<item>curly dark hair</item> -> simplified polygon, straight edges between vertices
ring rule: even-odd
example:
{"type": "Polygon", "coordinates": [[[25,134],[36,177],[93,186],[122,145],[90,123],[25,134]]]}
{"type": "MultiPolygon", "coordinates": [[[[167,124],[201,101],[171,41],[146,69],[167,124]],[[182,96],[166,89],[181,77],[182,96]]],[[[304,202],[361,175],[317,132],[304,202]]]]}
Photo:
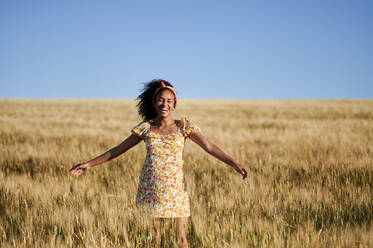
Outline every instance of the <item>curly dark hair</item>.
{"type": "Polygon", "coordinates": [[[164,82],[165,85],[174,88],[168,81],[160,79],[153,79],[152,81],[145,83],[140,95],[136,99],[140,101],[137,103],[138,111],[139,115],[141,115],[144,121],[150,121],[156,118],[157,114],[156,110],[153,105],[153,99],[155,91],[160,87],[161,87],[161,82],[164,82]]]}

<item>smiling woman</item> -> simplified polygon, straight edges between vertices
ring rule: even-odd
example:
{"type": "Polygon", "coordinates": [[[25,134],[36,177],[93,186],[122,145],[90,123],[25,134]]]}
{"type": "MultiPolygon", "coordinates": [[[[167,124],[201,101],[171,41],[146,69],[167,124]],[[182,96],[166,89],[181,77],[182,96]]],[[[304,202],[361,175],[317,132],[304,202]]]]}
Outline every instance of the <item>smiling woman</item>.
{"type": "Polygon", "coordinates": [[[149,121],[153,120],[157,117],[158,111],[157,113],[156,107],[159,101],[160,100],[172,101],[173,110],[176,106],[177,100],[177,95],[176,91],[170,83],[164,80],[153,80],[145,85],[142,93],[137,98],[139,101],[137,105],[138,109],[138,113],[142,116],[144,120],[149,121]],[[160,99],[161,94],[163,92],[169,92],[169,94],[164,96],[160,99]],[[166,100],[165,97],[169,97],[166,100]]]}
{"type": "Polygon", "coordinates": [[[125,152],[144,139],[147,151],[145,162],[140,176],[136,198],[136,203],[137,207],[144,215],[148,215],[154,219],[155,223],[154,237],[152,242],[154,247],[160,246],[160,236],[161,223],[160,218],[175,218],[179,242],[181,247],[188,247],[186,228],[187,221],[190,214],[190,207],[189,198],[184,181],[183,166],[184,162],[182,157],[185,140],[189,138],[210,154],[234,168],[244,179],[248,176],[246,169],[235,161],[203,136],[199,127],[186,117],[176,120],[172,119],[172,114],[175,109],[177,101],[177,95],[176,91],[170,83],[164,80],[154,80],[146,84],[141,95],[139,95],[138,112],[143,117],[143,121],[131,129],[132,134],[120,144],[96,158],[89,161],[83,164],[77,164],[70,170],[72,175],[80,175],[88,169],[114,158],[125,152]]]}

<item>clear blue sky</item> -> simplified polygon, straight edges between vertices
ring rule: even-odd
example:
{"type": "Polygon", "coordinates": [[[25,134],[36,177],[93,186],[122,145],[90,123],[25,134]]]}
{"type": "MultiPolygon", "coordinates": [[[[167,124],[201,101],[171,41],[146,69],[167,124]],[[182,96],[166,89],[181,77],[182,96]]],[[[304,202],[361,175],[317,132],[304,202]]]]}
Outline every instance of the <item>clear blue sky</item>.
{"type": "Polygon", "coordinates": [[[181,98],[271,99],[297,99],[301,98],[332,99],[358,98],[373,99],[373,1],[330,0],[238,1],[231,0],[203,1],[100,1],[92,0],[78,1],[1,0],[0,8],[0,98],[136,98],[143,83],[155,78],[163,78],[173,83],[181,98]]]}

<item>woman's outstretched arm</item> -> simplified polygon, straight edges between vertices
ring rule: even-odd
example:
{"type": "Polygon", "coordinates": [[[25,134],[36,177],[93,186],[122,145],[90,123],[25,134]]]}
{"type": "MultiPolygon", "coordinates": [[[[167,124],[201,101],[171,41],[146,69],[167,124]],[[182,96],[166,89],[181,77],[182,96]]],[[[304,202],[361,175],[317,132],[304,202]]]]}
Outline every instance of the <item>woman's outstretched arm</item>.
{"type": "Polygon", "coordinates": [[[189,138],[197,144],[207,152],[223,162],[233,167],[238,173],[242,175],[244,180],[247,176],[247,170],[242,166],[235,161],[229,156],[222,151],[219,147],[212,143],[205,137],[199,132],[194,132],[189,135],[189,138]]]}
{"type": "Polygon", "coordinates": [[[79,175],[83,173],[88,169],[105,162],[110,160],[122,154],[127,151],[131,148],[139,143],[142,139],[142,138],[136,135],[132,134],[127,138],[122,142],[122,143],[115,147],[107,151],[101,155],[85,163],[78,164],[74,166],[70,169],[70,173],[73,175],[79,175]]]}

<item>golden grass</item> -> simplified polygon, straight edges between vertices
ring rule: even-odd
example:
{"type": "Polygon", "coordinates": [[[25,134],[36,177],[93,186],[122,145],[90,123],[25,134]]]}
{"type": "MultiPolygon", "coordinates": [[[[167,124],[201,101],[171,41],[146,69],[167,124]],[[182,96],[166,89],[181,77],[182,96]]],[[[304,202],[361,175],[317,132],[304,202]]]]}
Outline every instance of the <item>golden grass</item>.
{"type": "MultiPolygon", "coordinates": [[[[188,238],[191,247],[373,247],[372,219],[373,209],[373,101],[284,101],[230,101],[184,100],[179,104],[174,117],[187,116],[199,125],[208,138],[249,169],[249,178],[245,182],[229,167],[213,158],[188,140],[184,154],[185,162],[184,170],[191,201],[191,213],[188,238]]],[[[118,144],[130,134],[130,129],[141,120],[136,112],[135,101],[129,100],[4,100],[0,101],[0,247],[150,247],[152,226],[149,220],[142,218],[136,210],[135,199],[138,179],[145,155],[143,143],[121,156],[107,163],[94,168],[78,178],[70,176],[67,170],[75,163],[88,160],[118,144]]],[[[176,239],[174,223],[168,222],[164,228],[162,247],[174,247],[176,239]]]]}

